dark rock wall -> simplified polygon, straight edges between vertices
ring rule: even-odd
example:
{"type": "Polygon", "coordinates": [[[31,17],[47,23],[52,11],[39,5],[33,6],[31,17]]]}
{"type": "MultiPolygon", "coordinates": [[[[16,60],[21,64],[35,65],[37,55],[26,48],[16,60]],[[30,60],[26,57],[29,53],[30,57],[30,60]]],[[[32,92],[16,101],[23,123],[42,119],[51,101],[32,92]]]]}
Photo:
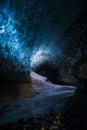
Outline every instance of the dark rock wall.
{"type": "Polygon", "coordinates": [[[65,44],[67,44],[64,48],[62,54],[62,60],[60,60],[60,66],[63,72],[64,71],[63,75],[62,73],[62,78],[65,75],[64,79],[65,78],[69,76],[68,81],[69,79],[70,78],[70,81],[73,81],[73,74],[74,76],[74,77],[78,79],[79,75],[80,75],[82,74],[80,73],[85,73],[83,74],[81,75],[85,75],[86,76],[82,76],[82,77],[86,77],[87,79],[86,72],[87,74],[87,69],[86,71],[87,65],[87,32],[86,34],[87,28],[87,11],[85,11],[75,22],[71,24],[71,25],[67,30],[64,35],[64,40],[65,44]],[[81,66],[86,66],[84,67],[83,67],[82,71],[80,72],[78,72],[82,69],[80,69],[81,66]],[[71,76],[71,79],[70,77],[71,76]]]}
{"type": "Polygon", "coordinates": [[[72,42],[69,43],[72,43],[73,41],[73,46],[69,46],[68,50],[67,49],[67,53],[70,47],[71,48],[74,47],[74,51],[78,52],[75,50],[79,49],[80,55],[80,56],[73,66],[73,71],[75,75],[78,80],[78,87],[75,94],[71,100],[69,101],[64,109],[63,113],[63,117],[62,121],[64,124],[64,128],[65,126],[66,130],[78,130],[76,129],[83,130],[83,129],[86,130],[87,128],[87,35],[86,31],[87,29],[87,11],[85,11],[77,21],[71,25],[69,29],[67,31],[65,35],[66,39],[68,36],[68,40],[72,42]]]}

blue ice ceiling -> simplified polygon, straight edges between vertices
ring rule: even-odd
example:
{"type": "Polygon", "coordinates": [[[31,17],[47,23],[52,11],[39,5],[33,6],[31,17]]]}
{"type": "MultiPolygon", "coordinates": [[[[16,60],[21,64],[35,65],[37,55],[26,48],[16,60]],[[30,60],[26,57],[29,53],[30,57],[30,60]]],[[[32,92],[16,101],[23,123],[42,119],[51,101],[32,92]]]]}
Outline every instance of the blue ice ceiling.
{"type": "Polygon", "coordinates": [[[19,64],[17,65],[22,66],[25,71],[28,71],[30,68],[30,62],[33,58],[38,52],[39,51],[45,52],[49,54],[50,54],[51,52],[52,56],[51,58],[56,60],[56,57],[61,54],[61,49],[64,45],[62,43],[58,43],[59,38],[63,33],[68,26],[75,20],[77,16],[80,12],[85,10],[86,6],[85,5],[85,0],[80,0],[75,1],[69,0],[23,0],[3,0],[1,1],[0,2],[0,50],[1,56],[5,59],[11,59],[9,60],[15,63],[13,64],[19,64]]]}

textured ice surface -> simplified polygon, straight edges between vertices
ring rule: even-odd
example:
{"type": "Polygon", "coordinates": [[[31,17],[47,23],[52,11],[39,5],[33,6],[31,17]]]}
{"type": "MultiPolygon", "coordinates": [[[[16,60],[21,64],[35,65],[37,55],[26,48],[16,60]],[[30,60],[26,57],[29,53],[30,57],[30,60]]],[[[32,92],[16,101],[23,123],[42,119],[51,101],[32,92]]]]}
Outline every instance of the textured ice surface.
{"type": "Polygon", "coordinates": [[[43,64],[45,62],[50,62],[52,58],[52,55],[50,51],[49,53],[49,50],[44,51],[46,50],[41,50],[41,48],[38,52],[37,51],[35,55],[34,53],[34,57],[33,55],[30,60],[31,60],[30,64],[31,68],[35,67],[34,68],[41,64],[43,64]]]}

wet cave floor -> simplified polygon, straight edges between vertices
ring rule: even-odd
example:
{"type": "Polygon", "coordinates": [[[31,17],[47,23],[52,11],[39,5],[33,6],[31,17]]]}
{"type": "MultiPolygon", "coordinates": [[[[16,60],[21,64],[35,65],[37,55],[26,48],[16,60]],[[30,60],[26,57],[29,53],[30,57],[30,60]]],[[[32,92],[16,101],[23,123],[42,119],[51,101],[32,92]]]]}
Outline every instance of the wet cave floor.
{"type": "Polygon", "coordinates": [[[65,125],[63,121],[63,117],[65,116],[61,111],[65,105],[69,98],[70,100],[76,89],[77,88],[73,86],[63,85],[57,85],[53,84],[45,77],[39,75],[33,72],[31,72],[32,81],[32,85],[27,83],[28,84],[15,84],[12,88],[12,84],[11,84],[6,87],[6,85],[2,86],[0,101],[0,130],[55,130],[65,130],[65,125]]]}

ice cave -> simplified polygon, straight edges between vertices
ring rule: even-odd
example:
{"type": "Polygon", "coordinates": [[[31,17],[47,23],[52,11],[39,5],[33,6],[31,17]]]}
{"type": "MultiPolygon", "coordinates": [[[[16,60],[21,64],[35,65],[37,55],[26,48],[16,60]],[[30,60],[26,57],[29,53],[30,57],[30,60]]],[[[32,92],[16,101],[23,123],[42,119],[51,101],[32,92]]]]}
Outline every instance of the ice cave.
{"type": "Polygon", "coordinates": [[[87,130],[87,4],[86,0],[0,0],[0,130],[87,130]]]}

